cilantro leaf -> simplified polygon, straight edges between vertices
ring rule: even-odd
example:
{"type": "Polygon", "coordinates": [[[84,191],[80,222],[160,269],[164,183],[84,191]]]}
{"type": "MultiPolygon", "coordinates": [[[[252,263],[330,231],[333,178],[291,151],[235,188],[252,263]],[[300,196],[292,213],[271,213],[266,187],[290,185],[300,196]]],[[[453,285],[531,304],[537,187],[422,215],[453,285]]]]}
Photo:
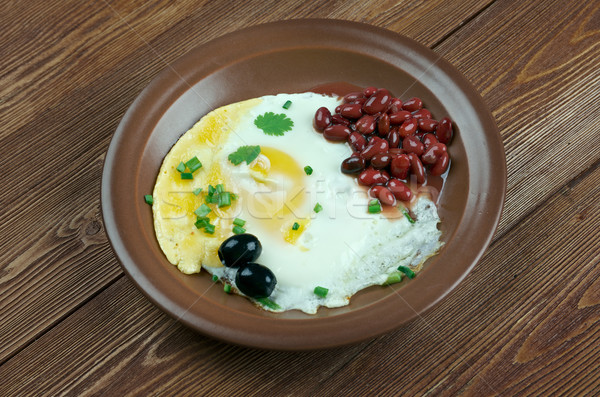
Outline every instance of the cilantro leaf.
{"type": "Polygon", "coordinates": [[[265,114],[257,116],[253,123],[259,128],[262,129],[265,134],[275,136],[281,136],[287,131],[291,130],[294,124],[292,120],[288,118],[285,114],[276,114],[272,112],[266,112],[265,114]]]}
{"type": "Polygon", "coordinates": [[[235,165],[239,165],[245,160],[248,165],[257,158],[260,153],[260,146],[242,146],[228,156],[229,161],[235,165]]]}

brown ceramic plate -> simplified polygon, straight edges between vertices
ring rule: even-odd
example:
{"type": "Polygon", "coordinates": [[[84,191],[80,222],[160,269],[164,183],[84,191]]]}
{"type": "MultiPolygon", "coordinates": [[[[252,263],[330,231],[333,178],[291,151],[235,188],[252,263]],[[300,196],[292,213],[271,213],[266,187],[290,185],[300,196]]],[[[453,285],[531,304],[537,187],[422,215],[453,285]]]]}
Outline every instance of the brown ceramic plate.
{"type": "Polygon", "coordinates": [[[357,342],[382,334],[410,321],[441,300],[468,274],[486,249],[498,224],[505,196],[506,172],[503,146],[492,116],[475,89],[454,67],[424,46],[392,32],[364,24],[330,20],[296,20],[260,25],[229,34],[196,48],[167,67],[137,98],[125,115],[112,140],[105,161],[102,186],[102,209],[109,240],[125,271],[144,294],[160,308],[189,327],[222,340],[253,347],[296,350],[330,347],[357,342]],[[391,287],[372,287],[355,294],[349,306],[335,309],[321,308],[315,316],[297,311],[275,314],[260,310],[240,296],[225,294],[219,284],[214,284],[207,273],[184,275],[166,260],[155,238],[151,208],[144,203],[143,196],[152,192],[161,162],[177,139],[200,118],[214,108],[234,102],[269,94],[301,92],[337,80],[360,86],[386,87],[401,98],[420,97],[436,117],[447,115],[454,120],[456,136],[450,147],[452,166],[439,203],[444,246],[439,255],[429,260],[425,268],[414,280],[391,287]]]}

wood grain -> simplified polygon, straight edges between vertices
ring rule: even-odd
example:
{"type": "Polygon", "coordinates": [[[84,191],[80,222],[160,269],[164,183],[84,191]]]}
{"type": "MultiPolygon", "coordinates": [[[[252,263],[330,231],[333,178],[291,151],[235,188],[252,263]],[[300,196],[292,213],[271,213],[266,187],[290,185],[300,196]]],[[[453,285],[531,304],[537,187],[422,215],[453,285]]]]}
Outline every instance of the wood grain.
{"type": "MultiPolygon", "coordinates": [[[[0,157],[1,180],[4,188],[0,194],[0,224],[0,283],[3,292],[0,299],[0,363],[100,291],[122,274],[115,261],[102,229],[99,206],[99,190],[102,163],[111,136],[124,112],[138,94],[161,69],[191,48],[218,36],[245,26],[282,19],[301,17],[328,17],[361,20],[369,17],[358,12],[366,6],[364,2],[317,2],[305,3],[257,2],[135,1],[92,2],[66,1],[33,5],[14,1],[0,15],[4,38],[0,60],[0,146],[8,149],[9,155],[0,157]],[[39,173],[39,167],[52,171],[39,173]]],[[[416,25],[407,19],[403,7],[390,8],[384,1],[368,3],[374,8],[388,10],[380,23],[404,29],[406,33],[431,45],[487,4],[481,0],[436,8],[434,13],[429,7],[420,9],[417,2],[405,4],[413,17],[420,17],[426,24],[416,25]],[[427,26],[440,19],[446,21],[443,29],[432,30],[427,26]]]]}

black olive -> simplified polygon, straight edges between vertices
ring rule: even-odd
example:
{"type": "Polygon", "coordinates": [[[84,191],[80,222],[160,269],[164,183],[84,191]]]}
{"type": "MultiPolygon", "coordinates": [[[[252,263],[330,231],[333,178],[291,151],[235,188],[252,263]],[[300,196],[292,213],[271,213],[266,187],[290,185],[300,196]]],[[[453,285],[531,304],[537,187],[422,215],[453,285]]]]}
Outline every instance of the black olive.
{"type": "Polygon", "coordinates": [[[276,285],[277,281],[275,276],[270,269],[262,265],[255,263],[247,263],[238,269],[235,280],[237,288],[244,294],[254,299],[264,298],[270,296],[276,285]]]}
{"type": "Polygon", "coordinates": [[[234,235],[225,240],[220,246],[218,250],[218,256],[224,266],[229,267],[236,268],[249,262],[255,261],[260,255],[262,251],[262,247],[257,237],[251,234],[244,233],[242,234],[234,235]]]}

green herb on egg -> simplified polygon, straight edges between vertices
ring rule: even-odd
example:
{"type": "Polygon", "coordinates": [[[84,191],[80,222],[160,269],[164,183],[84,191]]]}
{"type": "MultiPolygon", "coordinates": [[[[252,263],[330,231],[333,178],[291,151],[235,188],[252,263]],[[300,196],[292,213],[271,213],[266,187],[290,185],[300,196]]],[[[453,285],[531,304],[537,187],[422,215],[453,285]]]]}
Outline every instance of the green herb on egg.
{"type": "Polygon", "coordinates": [[[368,212],[372,214],[376,214],[381,212],[382,210],[381,204],[380,203],[378,199],[372,199],[374,200],[370,200],[368,204],[368,212]]]}
{"type": "Polygon", "coordinates": [[[406,275],[409,279],[411,279],[415,278],[416,275],[415,274],[411,269],[405,266],[399,266],[398,269],[400,271],[406,275]]]}
{"type": "Polygon", "coordinates": [[[327,288],[319,286],[318,286],[314,288],[314,294],[318,296],[323,298],[327,296],[329,290],[327,288]]]}
{"type": "Polygon", "coordinates": [[[292,102],[293,101],[287,100],[282,107],[282,108],[287,110],[288,109],[289,109],[292,103],[292,102]]]}
{"type": "Polygon", "coordinates": [[[403,213],[406,218],[407,218],[410,223],[414,224],[415,222],[415,220],[410,216],[409,212],[405,209],[403,209],[402,213],[403,213]]]}
{"type": "Polygon", "coordinates": [[[238,148],[234,153],[229,154],[228,158],[231,163],[235,165],[238,165],[245,161],[248,165],[257,158],[260,153],[260,146],[256,145],[257,146],[242,146],[238,148]]]}
{"type": "Polygon", "coordinates": [[[317,203],[314,208],[315,213],[318,213],[322,211],[323,209],[322,205],[319,203],[317,203]]]}
{"type": "Polygon", "coordinates": [[[306,166],[305,165],[304,170],[306,174],[306,175],[310,175],[314,172],[313,171],[312,167],[308,166],[306,166]]]}
{"type": "Polygon", "coordinates": [[[145,202],[150,205],[153,205],[153,196],[151,195],[145,195],[144,198],[145,202]]]}
{"type": "Polygon", "coordinates": [[[234,234],[241,234],[246,232],[246,228],[245,230],[243,227],[235,225],[232,230],[234,234]]]}
{"type": "Polygon", "coordinates": [[[265,133],[265,134],[273,136],[283,136],[285,131],[290,131],[294,125],[293,121],[284,114],[276,114],[272,112],[266,112],[265,114],[257,116],[253,123],[265,133]]]}
{"type": "Polygon", "coordinates": [[[293,227],[292,225],[292,230],[298,230],[300,226],[298,222],[294,222],[293,227]]]}
{"type": "Polygon", "coordinates": [[[393,284],[398,283],[402,280],[402,272],[395,272],[390,274],[384,283],[384,285],[389,285],[393,284]]]}

